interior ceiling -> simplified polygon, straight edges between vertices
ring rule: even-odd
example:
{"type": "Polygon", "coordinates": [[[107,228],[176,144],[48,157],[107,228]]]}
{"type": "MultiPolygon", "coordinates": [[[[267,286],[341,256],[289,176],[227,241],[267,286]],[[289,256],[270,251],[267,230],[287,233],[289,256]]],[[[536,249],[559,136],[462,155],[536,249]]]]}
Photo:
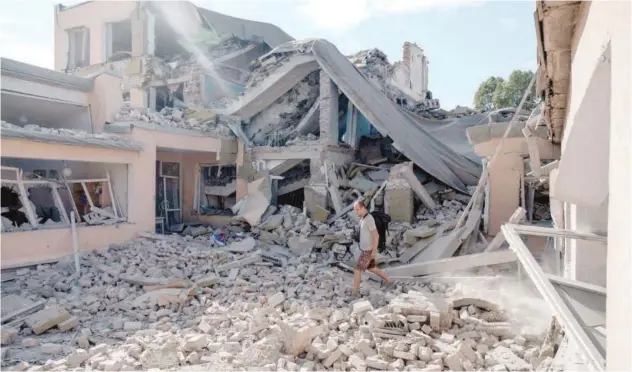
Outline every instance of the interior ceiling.
{"type": "Polygon", "coordinates": [[[81,106],[34,97],[12,94],[13,93],[2,92],[1,97],[1,119],[9,123],[22,126],[20,122],[20,118],[23,114],[27,119],[29,124],[36,124],[45,127],[55,127],[66,126],[71,118],[76,118],[82,114],[89,115],[89,110],[87,106],[81,106]]]}

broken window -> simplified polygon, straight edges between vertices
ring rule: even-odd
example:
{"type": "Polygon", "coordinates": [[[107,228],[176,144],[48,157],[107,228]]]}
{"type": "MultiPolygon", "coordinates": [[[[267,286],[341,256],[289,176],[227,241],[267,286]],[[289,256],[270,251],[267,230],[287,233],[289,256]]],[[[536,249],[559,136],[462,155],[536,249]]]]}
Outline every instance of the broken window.
{"type": "MultiPolygon", "coordinates": [[[[2,166],[2,226],[4,231],[25,230],[36,228],[59,227],[69,227],[74,213],[76,223],[99,224],[110,224],[124,221],[123,210],[119,201],[115,196],[109,170],[102,164],[78,162],[66,162],[46,160],[2,158],[5,164],[19,164],[19,167],[9,166],[2,166]],[[82,174],[102,174],[106,177],[91,179],[65,179],[62,174],[71,175],[73,171],[82,174]],[[48,169],[56,165],[60,169],[48,169]]],[[[127,169],[125,165],[107,165],[117,174],[120,185],[126,185],[127,169]]],[[[125,191],[122,189],[123,197],[126,198],[125,191]]]]}
{"type": "Polygon", "coordinates": [[[127,59],[131,57],[132,47],[132,29],[130,20],[124,20],[124,21],[108,23],[107,26],[106,49],[106,53],[108,61],[115,61],[127,59]]]}
{"type": "Polygon", "coordinates": [[[236,165],[230,165],[225,166],[217,165],[200,165],[199,189],[198,192],[201,197],[198,198],[198,212],[203,215],[232,215],[231,208],[236,204],[236,165]]]}
{"type": "Polygon", "coordinates": [[[75,28],[67,30],[69,41],[69,49],[68,64],[67,68],[70,69],[89,66],[90,62],[90,33],[88,28],[84,27],[75,28]]]}

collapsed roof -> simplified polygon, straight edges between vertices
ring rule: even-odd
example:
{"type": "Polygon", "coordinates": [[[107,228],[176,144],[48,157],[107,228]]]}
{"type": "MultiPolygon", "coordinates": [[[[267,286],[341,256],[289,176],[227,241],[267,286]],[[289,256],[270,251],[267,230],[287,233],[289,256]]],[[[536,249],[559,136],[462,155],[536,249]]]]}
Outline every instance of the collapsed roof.
{"type": "Polygon", "coordinates": [[[479,159],[472,153],[466,137],[464,125],[469,126],[485,122],[484,115],[475,115],[462,122],[456,121],[439,122],[425,119],[404,111],[392,101],[374,84],[370,81],[331,43],[322,39],[289,42],[279,46],[260,59],[264,65],[266,58],[275,58],[278,62],[274,71],[266,71],[265,76],[253,76],[259,81],[255,84],[251,84],[241,100],[228,110],[231,115],[241,116],[243,120],[248,120],[268,107],[312,72],[321,69],[330,76],[337,86],[382,135],[390,137],[394,142],[395,147],[418,166],[434,177],[459,191],[466,192],[466,185],[476,185],[481,171],[479,159]]]}

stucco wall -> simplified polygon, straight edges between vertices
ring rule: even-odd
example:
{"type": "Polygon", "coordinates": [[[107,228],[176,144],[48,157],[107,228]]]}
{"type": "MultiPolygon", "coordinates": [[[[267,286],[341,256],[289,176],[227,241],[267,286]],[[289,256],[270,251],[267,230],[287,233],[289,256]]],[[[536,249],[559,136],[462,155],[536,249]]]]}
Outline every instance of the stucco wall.
{"type": "MultiPolygon", "coordinates": [[[[73,253],[72,237],[71,228],[62,228],[31,231],[2,233],[1,257],[2,255],[1,265],[2,269],[10,267],[19,266],[60,259],[73,253]]],[[[138,235],[143,230],[138,225],[125,223],[117,226],[83,226],[77,228],[77,237],[79,250],[83,252],[106,248],[110,244],[121,243],[138,235]]]]}
{"type": "Polygon", "coordinates": [[[139,2],[135,1],[117,1],[113,7],[114,3],[105,1],[93,1],[56,12],[55,17],[56,17],[54,34],[55,42],[55,70],[63,70],[67,68],[68,50],[69,44],[67,30],[72,28],[81,27],[86,27],[90,29],[90,65],[101,63],[105,62],[106,44],[105,46],[106,34],[106,23],[122,21],[129,18],[139,2]]]}
{"type": "MultiPolygon", "coordinates": [[[[121,199],[128,198],[127,211],[129,224],[122,224],[118,226],[100,226],[80,227],[78,231],[79,246],[81,250],[90,250],[104,248],[109,244],[125,241],[142,231],[153,231],[153,208],[148,209],[146,205],[151,204],[151,192],[148,197],[144,189],[136,186],[143,184],[138,180],[149,180],[153,174],[153,168],[140,166],[142,159],[151,155],[146,151],[141,152],[68,145],[2,138],[0,147],[2,158],[33,159],[58,161],[62,160],[101,163],[113,163],[119,165],[111,167],[111,175],[118,194],[124,189],[128,194],[121,194],[121,199]]],[[[2,257],[2,267],[60,258],[72,252],[72,240],[69,228],[20,232],[2,233],[1,253],[2,257]]],[[[92,175],[89,170],[84,169],[81,173],[75,174],[72,178],[92,175]]]]}
{"type": "Polygon", "coordinates": [[[120,87],[122,79],[108,74],[101,74],[95,78],[93,91],[89,93],[88,100],[90,107],[92,120],[92,124],[95,133],[99,133],[103,132],[105,122],[114,122],[117,114],[123,103],[123,99],[120,87]]]}
{"type": "MultiPolygon", "coordinates": [[[[586,141],[586,150],[608,151],[609,165],[604,163],[604,158],[598,158],[599,164],[588,163],[588,168],[594,166],[608,167],[608,203],[607,300],[607,370],[632,370],[632,324],[628,316],[632,313],[632,260],[632,222],[630,218],[631,202],[631,173],[632,165],[630,161],[631,125],[632,117],[630,112],[631,92],[630,55],[632,42],[630,25],[631,9],[631,2],[601,1],[593,1],[590,6],[579,40],[573,50],[571,93],[562,151],[563,158],[565,149],[573,145],[570,141],[586,141]],[[595,149],[588,137],[571,135],[577,125],[575,119],[584,104],[590,106],[596,103],[586,99],[597,63],[610,63],[609,149],[595,149]],[[609,59],[599,62],[603,53],[610,45],[609,59]]],[[[576,183],[579,188],[592,181],[593,175],[583,170],[576,173],[576,183]]],[[[607,123],[597,121],[590,123],[593,133],[602,130],[607,123]]],[[[583,218],[577,212],[575,218],[583,218]]],[[[593,223],[590,229],[598,227],[593,223]]],[[[594,111],[600,107],[592,107],[594,111]]]]}

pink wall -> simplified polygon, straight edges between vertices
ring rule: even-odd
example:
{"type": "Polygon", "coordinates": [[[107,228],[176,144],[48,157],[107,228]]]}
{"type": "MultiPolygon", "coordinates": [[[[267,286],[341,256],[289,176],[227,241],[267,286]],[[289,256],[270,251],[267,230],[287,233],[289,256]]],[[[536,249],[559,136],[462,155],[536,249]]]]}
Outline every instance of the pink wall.
{"type": "MultiPolygon", "coordinates": [[[[39,142],[2,138],[0,147],[2,157],[26,158],[31,159],[80,161],[102,163],[127,164],[129,173],[126,177],[128,196],[127,210],[129,223],[113,226],[85,226],[77,228],[80,250],[90,250],[104,248],[109,244],[122,242],[131,238],[142,231],[154,231],[153,183],[152,179],[154,172],[155,151],[138,151],[110,149],[82,146],[75,146],[46,142],[39,142]],[[152,192],[148,194],[143,188],[137,185],[150,184],[152,192]]],[[[1,252],[2,256],[2,267],[46,260],[58,259],[72,252],[72,239],[69,227],[60,229],[48,229],[20,232],[8,232],[2,234],[1,252]]]]}
{"type": "Polygon", "coordinates": [[[120,110],[123,103],[123,99],[121,91],[121,78],[113,76],[107,73],[103,73],[94,79],[94,87],[93,91],[89,93],[88,97],[94,133],[99,133],[103,132],[105,122],[114,122],[117,114],[120,110]]]}
{"type": "Polygon", "coordinates": [[[182,217],[185,222],[195,222],[199,221],[195,211],[195,191],[198,186],[196,183],[197,177],[197,164],[216,164],[216,158],[215,153],[193,153],[171,152],[159,152],[157,155],[157,160],[168,162],[176,162],[180,163],[181,171],[181,193],[182,217]]]}
{"type": "Polygon", "coordinates": [[[68,50],[69,45],[66,30],[78,27],[86,27],[90,29],[90,63],[91,65],[105,62],[105,41],[106,23],[119,21],[130,18],[138,3],[137,1],[118,1],[114,3],[106,1],[93,1],[61,11],[56,12],[55,33],[55,70],[65,70],[67,66],[68,50]]]}
{"type": "MultiPolygon", "coordinates": [[[[73,253],[72,237],[71,228],[63,228],[59,229],[48,229],[20,232],[2,233],[1,257],[2,255],[1,265],[2,269],[14,266],[22,266],[50,260],[60,259],[73,253]]],[[[110,244],[120,243],[133,238],[142,230],[136,224],[121,224],[117,226],[83,226],[77,228],[78,248],[84,252],[105,248],[110,244]]]]}

